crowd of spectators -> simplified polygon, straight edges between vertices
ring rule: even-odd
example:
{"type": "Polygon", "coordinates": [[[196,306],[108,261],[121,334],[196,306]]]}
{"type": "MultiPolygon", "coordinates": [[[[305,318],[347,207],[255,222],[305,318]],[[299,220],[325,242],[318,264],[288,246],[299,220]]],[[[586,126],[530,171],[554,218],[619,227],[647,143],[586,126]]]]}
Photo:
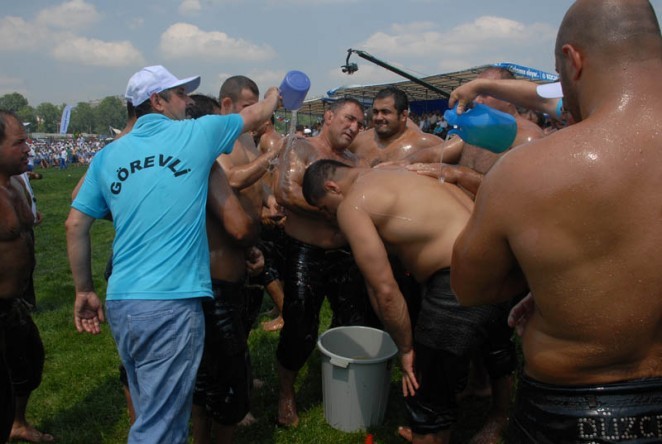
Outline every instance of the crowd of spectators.
{"type": "Polygon", "coordinates": [[[96,152],[105,146],[106,142],[95,137],[87,137],[79,136],[78,138],[61,140],[53,139],[30,139],[28,143],[31,149],[31,164],[35,167],[47,168],[54,167],[62,169],[66,168],[71,165],[88,165],[96,152]]]}
{"type": "Polygon", "coordinates": [[[424,132],[434,134],[444,138],[447,132],[448,125],[443,116],[442,112],[437,110],[438,111],[428,112],[420,114],[410,113],[410,117],[419,127],[424,132]]]}

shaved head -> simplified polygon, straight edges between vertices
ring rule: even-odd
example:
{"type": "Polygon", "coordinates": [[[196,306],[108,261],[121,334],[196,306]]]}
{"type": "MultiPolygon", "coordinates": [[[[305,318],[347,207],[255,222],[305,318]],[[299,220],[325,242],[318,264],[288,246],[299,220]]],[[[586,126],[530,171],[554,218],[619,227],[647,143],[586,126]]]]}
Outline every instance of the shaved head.
{"type": "Polygon", "coordinates": [[[559,28],[556,45],[556,56],[560,56],[563,45],[569,44],[581,48],[594,54],[624,60],[639,60],[652,57],[662,57],[662,42],[659,24],[652,6],[648,0],[577,0],[566,14],[559,28]]]}
{"type": "Polygon", "coordinates": [[[658,21],[649,0],[577,0],[567,12],[559,28],[555,49],[556,67],[559,74],[564,94],[563,104],[577,122],[585,118],[591,98],[609,91],[621,93],[618,87],[622,88],[636,76],[637,70],[644,69],[651,61],[655,67],[662,61],[662,38],[658,21]],[[611,88],[606,89],[611,81],[611,88]]]}

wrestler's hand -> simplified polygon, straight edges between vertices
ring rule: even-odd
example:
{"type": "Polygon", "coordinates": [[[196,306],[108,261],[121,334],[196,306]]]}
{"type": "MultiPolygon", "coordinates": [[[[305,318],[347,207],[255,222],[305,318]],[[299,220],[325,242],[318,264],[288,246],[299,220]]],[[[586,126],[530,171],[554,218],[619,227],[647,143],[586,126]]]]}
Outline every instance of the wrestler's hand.
{"type": "Polygon", "coordinates": [[[101,333],[100,323],[105,321],[102,304],[95,292],[91,291],[82,291],[76,293],[76,297],[74,307],[74,320],[76,329],[79,333],[86,332],[95,335],[101,333]]]}
{"type": "Polygon", "coordinates": [[[451,92],[448,105],[452,109],[457,102],[457,107],[456,111],[458,115],[463,113],[467,107],[480,93],[479,87],[482,79],[476,79],[460,86],[451,92]]]}
{"type": "Polygon", "coordinates": [[[414,371],[414,353],[413,349],[405,353],[401,353],[401,363],[403,375],[402,376],[402,382],[403,396],[413,396],[419,387],[414,371]]]}
{"type": "Polygon", "coordinates": [[[264,96],[265,99],[274,94],[279,98],[279,102],[280,104],[281,97],[279,88],[274,86],[272,86],[268,88],[265,93],[264,96]]]}
{"type": "Polygon", "coordinates": [[[515,328],[516,332],[519,336],[522,336],[526,324],[532,315],[535,309],[535,302],[531,293],[530,293],[513,307],[510,312],[508,318],[508,324],[511,328],[515,328]]]}
{"type": "Polygon", "coordinates": [[[251,247],[247,252],[247,256],[246,265],[248,274],[252,277],[259,275],[264,269],[265,263],[264,255],[261,250],[255,247],[251,247]]]}
{"type": "Polygon", "coordinates": [[[432,177],[439,180],[443,179],[443,172],[444,168],[443,164],[437,163],[415,163],[407,166],[406,165],[406,169],[416,172],[417,174],[432,177]]]}
{"type": "Polygon", "coordinates": [[[266,205],[264,208],[266,208],[266,214],[262,216],[264,220],[266,218],[272,221],[277,221],[281,220],[285,216],[283,207],[278,203],[274,195],[270,194],[267,198],[266,205]]]}

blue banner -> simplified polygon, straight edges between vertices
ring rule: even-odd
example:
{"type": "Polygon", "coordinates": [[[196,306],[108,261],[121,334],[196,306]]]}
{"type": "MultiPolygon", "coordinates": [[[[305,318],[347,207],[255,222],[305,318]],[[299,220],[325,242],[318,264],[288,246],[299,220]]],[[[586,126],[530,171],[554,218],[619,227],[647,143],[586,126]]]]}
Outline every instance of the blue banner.
{"type": "Polygon", "coordinates": [[[493,65],[495,66],[507,69],[518,76],[526,78],[535,81],[554,82],[558,81],[558,75],[551,73],[528,67],[512,63],[498,63],[493,65]]]}
{"type": "Polygon", "coordinates": [[[65,105],[61,118],[60,127],[60,129],[59,133],[62,134],[66,134],[67,132],[68,127],[70,119],[71,111],[73,107],[72,105],[65,105]]]}

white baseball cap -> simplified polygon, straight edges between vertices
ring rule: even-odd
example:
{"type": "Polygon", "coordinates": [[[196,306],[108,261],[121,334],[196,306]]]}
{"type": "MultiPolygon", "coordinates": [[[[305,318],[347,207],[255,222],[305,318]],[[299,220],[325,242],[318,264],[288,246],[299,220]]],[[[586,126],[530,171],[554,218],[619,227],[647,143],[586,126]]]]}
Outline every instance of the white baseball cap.
{"type": "Polygon", "coordinates": [[[161,92],[176,87],[183,86],[187,94],[193,92],[200,84],[200,76],[196,76],[183,79],[178,79],[164,67],[160,65],[156,65],[143,68],[132,76],[129,80],[125,94],[125,98],[134,106],[138,106],[150,98],[152,94],[161,92]]]}
{"type": "Polygon", "coordinates": [[[540,97],[547,98],[563,98],[563,93],[562,88],[560,82],[553,83],[543,84],[537,86],[537,93],[540,97]]]}

